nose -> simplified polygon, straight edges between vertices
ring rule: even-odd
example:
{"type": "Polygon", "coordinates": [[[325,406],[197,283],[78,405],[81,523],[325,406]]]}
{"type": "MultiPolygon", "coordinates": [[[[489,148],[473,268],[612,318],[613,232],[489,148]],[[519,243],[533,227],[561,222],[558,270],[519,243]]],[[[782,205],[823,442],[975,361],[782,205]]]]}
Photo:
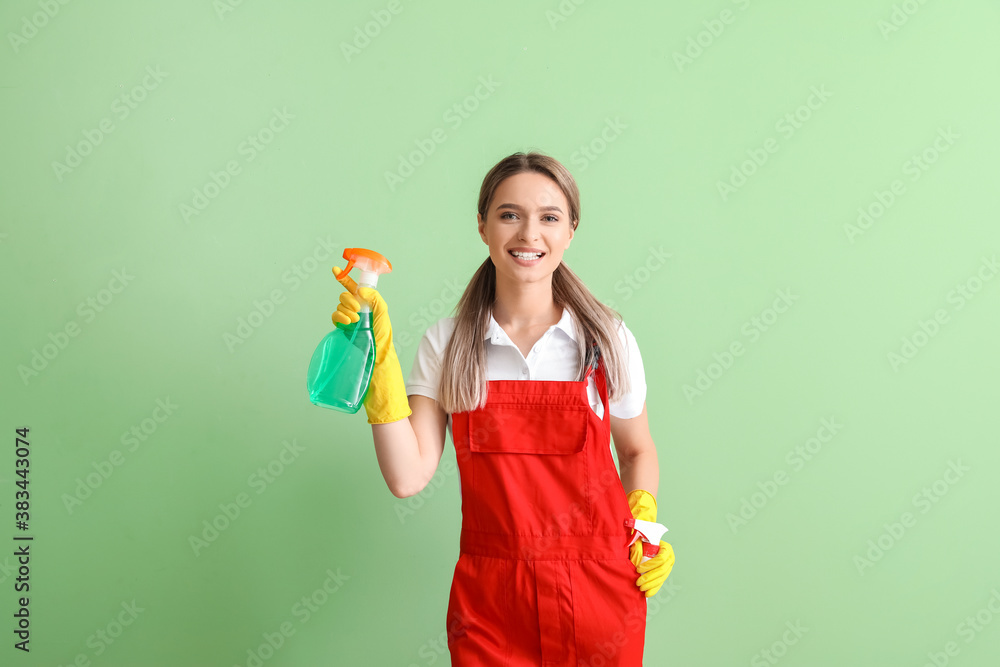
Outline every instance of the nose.
{"type": "Polygon", "coordinates": [[[519,228],[519,239],[526,241],[536,241],[539,237],[538,230],[530,218],[526,218],[519,228]]]}

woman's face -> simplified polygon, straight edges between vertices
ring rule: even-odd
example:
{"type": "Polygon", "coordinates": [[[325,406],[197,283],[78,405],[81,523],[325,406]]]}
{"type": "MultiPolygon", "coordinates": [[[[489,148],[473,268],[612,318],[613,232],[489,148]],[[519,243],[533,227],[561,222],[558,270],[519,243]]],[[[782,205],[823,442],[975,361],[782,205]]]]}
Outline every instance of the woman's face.
{"type": "Polygon", "coordinates": [[[498,273],[517,281],[532,282],[548,278],[558,266],[574,234],[569,215],[569,204],[560,187],[546,175],[535,172],[521,172],[505,179],[497,188],[491,201],[486,220],[477,215],[481,237],[489,248],[489,253],[498,273]]]}

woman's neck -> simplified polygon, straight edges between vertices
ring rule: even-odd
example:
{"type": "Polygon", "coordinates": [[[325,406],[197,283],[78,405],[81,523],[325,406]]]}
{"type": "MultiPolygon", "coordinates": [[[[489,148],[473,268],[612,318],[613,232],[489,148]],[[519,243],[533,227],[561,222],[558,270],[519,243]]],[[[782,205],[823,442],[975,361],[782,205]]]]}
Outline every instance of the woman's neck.
{"type": "Polygon", "coordinates": [[[541,326],[548,327],[558,322],[562,314],[562,308],[555,303],[552,292],[550,275],[545,281],[512,284],[504,281],[498,276],[496,288],[496,300],[493,305],[493,318],[506,330],[523,330],[541,326]]]}

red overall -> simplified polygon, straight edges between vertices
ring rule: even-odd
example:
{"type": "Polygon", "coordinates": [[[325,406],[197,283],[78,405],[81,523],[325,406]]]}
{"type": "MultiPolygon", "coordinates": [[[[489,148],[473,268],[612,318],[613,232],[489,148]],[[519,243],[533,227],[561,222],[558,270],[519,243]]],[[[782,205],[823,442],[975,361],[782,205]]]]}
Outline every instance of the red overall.
{"type": "Polygon", "coordinates": [[[611,455],[609,409],[603,361],[599,358],[596,381],[604,408],[603,419],[598,418],[587,400],[587,381],[490,380],[486,407],[452,415],[452,432],[460,472],[463,515],[459,557],[454,573],[447,613],[447,637],[453,665],[457,667],[642,666],[646,613],[645,597],[634,582],[639,576],[628,555],[632,531],[623,523],[632,516],[611,455]]]}

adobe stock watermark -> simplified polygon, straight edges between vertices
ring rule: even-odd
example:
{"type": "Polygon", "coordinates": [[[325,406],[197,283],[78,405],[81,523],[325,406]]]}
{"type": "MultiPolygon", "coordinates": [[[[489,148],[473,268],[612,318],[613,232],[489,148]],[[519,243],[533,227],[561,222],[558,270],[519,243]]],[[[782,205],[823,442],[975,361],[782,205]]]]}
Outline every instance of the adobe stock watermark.
{"type": "MultiPolygon", "coordinates": [[[[36,347],[31,350],[31,358],[27,365],[19,364],[17,368],[18,374],[24,386],[28,386],[31,379],[39,377],[40,373],[47,369],[68,346],[72,340],[82,333],[81,323],[72,318],[59,330],[47,334],[48,342],[42,344],[40,349],[36,347]]],[[[84,325],[92,323],[98,316],[106,310],[135,278],[124,266],[121,270],[113,270],[107,285],[95,294],[79,302],[75,311],[84,325]]]]}
{"type": "Polygon", "coordinates": [[[929,319],[918,319],[917,327],[911,334],[905,335],[900,339],[900,348],[887,353],[887,359],[893,371],[898,372],[901,367],[911,362],[933,339],[939,335],[943,327],[951,322],[951,315],[960,311],[983,290],[984,286],[995,277],[1000,267],[994,254],[989,258],[983,256],[979,267],[972,275],[955,285],[946,295],[946,303],[952,307],[950,314],[947,308],[938,308],[929,319]]]}
{"type": "Polygon", "coordinates": [[[786,621],[785,625],[786,629],[779,639],[775,640],[769,647],[762,649],[752,656],[750,660],[751,667],[766,667],[777,664],[787,653],[790,647],[796,645],[803,636],[808,632],[809,628],[803,627],[798,619],[794,622],[786,621]]]}
{"type": "MultiPolygon", "coordinates": [[[[289,616],[298,619],[300,626],[306,623],[322,608],[350,577],[341,572],[341,568],[337,567],[335,573],[330,567],[324,572],[326,576],[322,583],[309,594],[303,596],[293,604],[289,612],[289,616]]],[[[263,640],[259,645],[246,649],[246,667],[261,667],[277,653],[297,631],[291,619],[285,619],[273,631],[260,634],[263,640]]],[[[236,663],[235,667],[243,667],[243,665],[236,663]]]]}
{"type": "MultiPolygon", "coordinates": [[[[907,191],[906,183],[902,179],[896,178],[883,190],[879,189],[873,190],[873,200],[857,209],[857,216],[854,223],[844,223],[843,228],[849,242],[854,245],[856,239],[866,233],[876,222],[882,218],[907,191]]],[[[900,169],[903,175],[909,177],[910,182],[916,182],[938,161],[942,154],[950,150],[959,136],[950,126],[946,129],[938,127],[937,136],[931,144],[919,153],[913,154],[903,162],[900,169]]]]}
{"type": "MultiPolygon", "coordinates": [[[[254,299],[252,308],[247,315],[237,317],[235,330],[222,332],[222,340],[231,354],[248,341],[259,328],[274,315],[278,306],[285,303],[287,294],[280,288],[274,288],[264,299],[254,299]]],[[[300,288],[303,283],[320,268],[327,268],[330,260],[339,254],[340,247],[327,238],[316,237],[317,244],[310,253],[287,269],[281,274],[281,282],[288,287],[289,293],[293,293],[300,288]]],[[[331,312],[336,309],[336,293],[333,293],[331,312]]]]}
{"type": "Polygon", "coordinates": [[[520,552],[525,558],[534,559],[544,557],[552,552],[565,548],[561,536],[576,533],[576,526],[588,525],[592,518],[591,498],[603,498],[610,487],[612,493],[622,488],[621,479],[617,471],[612,467],[604,469],[592,479],[586,495],[581,494],[580,499],[574,501],[549,517],[545,533],[537,536],[520,547],[520,552]]]}
{"type": "Polygon", "coordinates": [[[361,25],[355,26],[352,42],[341,41],[340,46],[341,51],[347,63],[351,62],[353,58],[358,56],[381,34],[383,30],[389,26],[395,16],[399,15],[405,8],[399,0],[390,0],[385,8],[370,11],[372,19],[361,25]]]}
{"type": "MultiPolygon", "coordinates": [[[[778,493],[780,489],[790,481],[790,473],[781,467],[763,481],[758,481],[757,486],[759,490],[741,498],[737,513],[730,512],[726,516],[726,520],[733,533],[737,533],[739,528],[745,527],[778,493]]],[[[802,445],[797,445],[788,451],[784,459],[793,472],[799,472],[822,451],[824,445],[829,444],[844,426],[835,417],[823,418],[815,435],[809,438],[802,445]]]]}
{"type": "Polygon", "coordinates": [[[893,4],[892,10],[887,18],[881,18],[876,22],[876,26],[879,30],[884,40],[888,41],[890,35],[898,31],[906,25],[909,21],[921,8],[929,0],[904,0],[903,2],[893,4]]]}
{"type": "MultiPolygon", "coordinates": [[[[875,563],[881,561],[887,552],[895,546],[908,531],[916,525],[918,517],[911,512],[905,510],[899,517],[898,521],[883,524],[884,530],[874,539],[868,540],[868,548],[863,555],[854,555],[853,562],[860,576],[864,576],[865,570],[873,567],[875,563]]],[[[922,515],[927,513],[946,496],[953,486],[970,472],[971,468],[963,464],[961,459],[947,461],[948,465],[942,476],[913,495],[910,503],[922,515]]]]}
{"type": "MultiPolygon", "coordinates": [[[[695,399],[704,395],[734,364],[736,359],[744,354],[746,350],[743,340],[738,338],[730,343],[722,353],[713,353],[713,360],[704,368],[698,368],[694,384],[683,384],[682,390],[689,404],[693,404],[695,399]]],[[[739,329],[750,345],[757,342],[763,334],[770,330],[778,320],[800,297],[791,293],[790,289],[776,290],[777,296],[770,305],[744,322],[739,329]]]]}
{"type": "MultiPolygon", "coordinates": [[[[1000,616],[1000,589],[993,587],[990,596],[983,605],[974,615],[967,616],[955,627],[955,633],[968,645],[991,624],[995,617],[1000,616]]],[[[932,651],[927,653],[928,661],[924,663],[923,667],[944,667],[949,664],[952,658],[960,655],[961,649],[957,641],[947,641],[940,651],[932,651]]]]}
{"type": "Polygon", "coordinates": [[[401,330],[396,334],[398,327],[394,325],[393,330],[394,343],[397,349],[404,349],[419,341],[425,331],[439,319],[446,316],[453,308],[460,298],[465,288],[461,283],[449,278],[445,280],[445,285],[434,299],[423,305],[416,311],[411,313],[407,319],[408,326],[407,330],[401,330]]]}
{"type": "Polygon", "coordinates": [[[567,19],[575,13],[578,7],[584,4],[587,0],[561,0],[555,9],[547,9],[545,13],[545,17],[551,29],[555,31],[560,23],[564,23],[567,19]]]}
{"type": "MultiPolygon", "coordinates": [[[[447,131],[439,126],[429,133],[429,137],[414,139],[417,148],[406,155],[398,154],[398,163],[395,171],[384,171],[384,177],[391,193],[407,179],[414,174],[416,169],[424,163],[448,137],[447,131]]],[[[443,114],[442,121],[449,126],[452,132],[457,131],[485,101],[491,97],[500,84],[490,74],[488,78],[479,77],[479,83],[471,94],[450,106],[443,114]]]]}
{"type": "Polygon", "coordinates": [[[595,160],[606,151],[610,144],[616,141],[617,139],[628,126],[616,116],[614,120],[606,118],[605,123],[600,133],[588,143],[580,145],[577,150],[571,154],[570,159],[579,172],[583,171],[595,160]]]}
{"type": "Polygon", "coordinates": [[[20,49],[38,34],[40,30],[46,27],[53,18],[60,13],[62,7],[68,4],[72,0],[40,0],[36,3],[40,10],[22,17],[20,30],[16,33],[11,31],[7,33],[8,40],[15,54],[19,53],[20,49]]]}
{"type": "MultiPolygon", "coordinates": [[[[460,614],[453,612],[447,617],[445,629],[421,644],[417,651],[417,655],[422,659],[421,665],[433,665],[442,659],[450,661],[448,642],[464,637],[469,629],[474,626],[477,620],[476,615],[470,612],[460,614]]],[[[411,661],[407,667],[419,667],[417,663],[411,661]]]]}
{"type": "MultiPolygon", "coordinates": [[[[689,67],[709,49],[723,34],[728,26],[734,24],[739,15],[730,9],[723,9],[716,18],[709,19],[702,22],[704,29],[699,31],[696,35],[689,37],[683,52],[675,50],[672,55],[674,63],[680,73],[689,67]]],[[[750,7],[752,0],[732,0],[733,4],[737,5],[740,11],[744,11],[750,7]]]]}
{"type": "MultiPolygon", "coordinates": [[[[645,619],[642,614],[630,613],[624,617],[624,627],[630,630],[638,630],[648,626],[649,620],[657,615],[677,594],[682,588],[675,583],[675,576],[672,571],[656,595],[646,598],[646,608],[645,619]]],[[[627,638],[623,630],[619,630],[609,636],[607,641],[598,643],[597,652],[584,656],[577,656],[577,667],[606,667],[610,665],[619,664],[616,660],[622,649],[626,644],[627,638]]]]}
{"type": "MultiPolygon", "coordinates": [[[[92,653],[82,652],[78,653],[65,667],[91,667],[91,656],[96,658],[104,654],[123,634],[125,629],[133,625],[145,608],[138,606],[134,598],[129,602],[124,601],[120,603],[121,611],[114,613],[111,619],[88,636],[85,643],[88,648],[92,649],[92,653]]],[[[62,663],[56,667],[64,667],[62,663]]]]}
{"type": "MultiPolygon", "coordinates": [[[[779,138],[772,136],[764,140],[761,147],[747,149],[746,153],[748,157],[740,163],[732,165],[728,181],[718,180],[716,186],[722,201],[725,202],[742,187],[768,162],[773,154],[777,153],[781,146],[779,138]]],[[[810,87],[810,93],[805,102],[794,110],[785,114],[775,122],[775,131],[786,141],[790,140],[814,115],[834,95],[827,90],[825,84],[810,87]]]]}
{"type": "Polygon", "coordinates": [[[231,13],[244,4],[244,0],[213,0],[212,6],[219,20],[222,21],[225,19],[227,14],[231,13]]]}
{"type": "Polygon", "coordinates": [[[82,164],[85,158],[93,153],[96,148],[103,143],[106,137],[116,129],[115,120],[124,121],[144,101],[148,98],[150,92],[159,87],[168,74],[158,67],[146,66],[146,75],[139,84],[116,98],[110,105],[110,111],[113,116],[106,116],[99,121],[96,128],[87,128],[82,131],[83,138],[73,145],[66,144],[64,162],[52,161],[51,165],[58,182],[62,182],[65,177],[82,164]]]}
{"type": "Polygon", "coordinates": [[[287,111],[287,106],[281,109],[273,108],[271,118],[254,133],[248,135],[236,148],[237,155],[243,158],[242,162],[235,158],[228,160],[219,171],[210,170],[208,176],[203,185],[192,188],[191,200],[180,203],[178,209],[184,222],[190,224],[191,218],[200,216],[221,194],[243,170],[243,166],[252,162],[271,145],[277,136],[286,130],[295,116],[287,111]]]}
{"type": "Polygon", "coordinates": [[[614,285],[614,293],[622,295],[621,305],[614,299],[605,300],[606,305],[613,310],[618,310],[620,306],[629,300],[651,280],[652,276],[665,266],[667,260],[672,258],[672,254],[664,251],[662,246],[655,247],[649,246],[645,260],[638,265],[631,271],[623,275],[621,279],[617,280],[614,285]]]}
{"type": "MultiPolygon", "coordinates": [[[[196,557],[217,540],[222,532],[226,531],[251,505],[254,499],[248,492],[239,492],[232,501],[223,502],[218,505],[220,512],[211,518],[203,521],[200,533],[189,535],[188,541],[196,557]]],[[[297,460],[305,448],[294,439],[284,442],[279,454],[264,467],[260,467],[248,477],[247,484],[258,496],[264,493],[283,473],[287,468],[297,460]]]]}
{"type": "MultiPolygon", "coordinates": [[[[114,449],[105,460],[91,462],[92,471],[84,477],[76,477],[76,485],[72,493],[63,493],[61,497],[69,516],[114,474],[115,470],[125,462],[126,458],[122,450],[114,449]]],[[[179,407],[168,396],[164,399],[157,398],[151,414],[122,433],[119,440],[128,453],[135,453],[140,446],[152,437],[160,427],[179,407]]]]}
{"type": "Polygon", "coordinates": [[[424,507],[426,500],[434,496],[435,492],[441,488],[447,483],[449,478],[454,477],[457,471],[456,463],[450,460],[442,460],[431,479],[421,491],[404,499],[398,499],[394,506],[395,513],[401,524],[403,524],[418,511],[424,507]]]}

